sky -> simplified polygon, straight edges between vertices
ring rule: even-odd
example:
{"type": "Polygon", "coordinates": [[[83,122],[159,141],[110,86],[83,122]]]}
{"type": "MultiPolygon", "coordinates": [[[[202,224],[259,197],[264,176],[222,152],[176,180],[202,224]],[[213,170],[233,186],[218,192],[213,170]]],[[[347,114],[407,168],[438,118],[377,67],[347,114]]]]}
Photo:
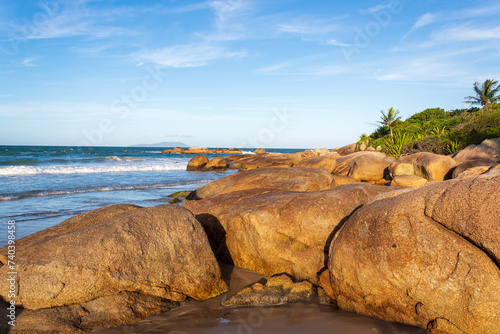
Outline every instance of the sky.
{"type": "Polygon", "coordinates": [[[0,2],[0,145],[74,145],[125,146],[142,143],[182,142],[190,146],[266,148],[334,148],[357,141],[362,133],[370,133],[376,129],[381,110],[398,109],[403,119],[428,108],[440,107],[446,110],[465,108],[464,97],[473,94],[473,82],[500,78],[500,5],[499,1],[399,0],[340,1],[332,0],[223,0],[190,1],[172,0],[159,1],[105,0],[24,0],[0,2]]]}

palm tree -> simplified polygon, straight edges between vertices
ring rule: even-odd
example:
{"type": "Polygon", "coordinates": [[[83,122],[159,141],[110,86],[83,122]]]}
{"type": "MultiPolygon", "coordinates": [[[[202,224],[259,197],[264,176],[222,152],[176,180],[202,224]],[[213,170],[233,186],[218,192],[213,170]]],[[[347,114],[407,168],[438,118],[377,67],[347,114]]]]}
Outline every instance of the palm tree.
{"type": "Polygon", "coordinates": [[[474,89],[477,96],[470,96],[466,97],[465,103],[478,104],[482,105],[486,110],[490,104],[500,102],[500,85],[497,85],[498,81],[491,79],[487,79],[481,86],[478,81],[474,83],[474,89]]]}
{"type": "Polygon", "coordinates": [[[395,123],[401,119],[399,115],[399,110],[394,110],[393,106],[388,110],[387,114],[384,114],[383,109],[381,112],[382,116],[381,117],[381,121],[377,122],[383,126],[385,126],[389,127],[392,142],[393,141],[394,141],[393,131],[392,129],[395,123]]]}

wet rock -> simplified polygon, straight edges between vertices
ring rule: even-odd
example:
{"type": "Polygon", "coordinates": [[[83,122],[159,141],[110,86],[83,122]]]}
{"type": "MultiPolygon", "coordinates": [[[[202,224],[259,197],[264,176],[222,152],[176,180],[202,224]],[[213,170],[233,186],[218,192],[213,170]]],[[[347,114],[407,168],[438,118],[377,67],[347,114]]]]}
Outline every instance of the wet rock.
{"type": "Polygon", "coordinates": [[[226,307],[245,306],[279,305],[292,302],[309,301],[315,293],[313,284],[306,281],[296,283],[287,275],[283,274],[269,278],[266,284],[256,283],[242,290],[228,300],[223,302],[222,306],[226,307]]]}

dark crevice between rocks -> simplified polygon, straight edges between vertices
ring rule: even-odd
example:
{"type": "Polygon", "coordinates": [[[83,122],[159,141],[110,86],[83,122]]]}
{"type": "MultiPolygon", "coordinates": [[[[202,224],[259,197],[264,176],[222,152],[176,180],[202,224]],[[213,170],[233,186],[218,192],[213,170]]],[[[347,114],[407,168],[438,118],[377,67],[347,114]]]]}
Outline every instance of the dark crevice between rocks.
{"type": "Polygon", "coordinates": [[[364,205],[362,204],[357,207],[348,215],[343,218],[337,225],[333,230],[328,237],[324,247],[324,265],[326,267],[322,269],[317,273],[318,277],[327,267],[328,269],[329,253],[330,247],[332,242],[334,238],[350,217],[358,210],[364,205]]]}
{"type": "MultiPolygon", "coordinates": [[[[437,224],[438,224],[446,229],[459,236],[466,240],[469,243],[475,247],[480,251],[489,257],[490,259],[500,272],[500,264],[497,260],[494,254],[489,251],[489,250],[485,249],[480,245],[476,242],[467,236],[464,235],[450,228],[431,217],[427,215],[425,216],[427,217],[437,224]]],[[[458,257],[460,253],[456,256],[458,257]]],[[[457,260],[457,265],[458,263],[458,258],[457,260]]]]}
{"type": "Polygon", "coordinates": [[[206,234],[212,250],[215,256],[220,262],[228,264],[234,266],[234,262],[227,246],[226,241],[226,232],[224,228],[220,222],[215,216],[208,214],[200,214],[196,215],[196,219],[200,222],[206,234]]]}

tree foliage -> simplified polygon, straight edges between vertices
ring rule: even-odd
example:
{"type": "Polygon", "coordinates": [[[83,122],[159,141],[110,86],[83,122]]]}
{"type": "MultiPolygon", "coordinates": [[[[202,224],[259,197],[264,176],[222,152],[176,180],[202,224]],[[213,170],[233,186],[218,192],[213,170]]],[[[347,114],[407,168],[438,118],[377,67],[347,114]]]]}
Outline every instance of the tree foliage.
{"type": "Polygon", "coordinates": [[[475,82],[473,86],[476,96],[468,96],[464,102],[483,106],[486,109],[488,109],[489,105],[493,103],[497,103],[500,102],[500,85],[498,85],[498,81],[492,79],[488,79],[482,84],[478,83],[480,82],[475,82]]]}

